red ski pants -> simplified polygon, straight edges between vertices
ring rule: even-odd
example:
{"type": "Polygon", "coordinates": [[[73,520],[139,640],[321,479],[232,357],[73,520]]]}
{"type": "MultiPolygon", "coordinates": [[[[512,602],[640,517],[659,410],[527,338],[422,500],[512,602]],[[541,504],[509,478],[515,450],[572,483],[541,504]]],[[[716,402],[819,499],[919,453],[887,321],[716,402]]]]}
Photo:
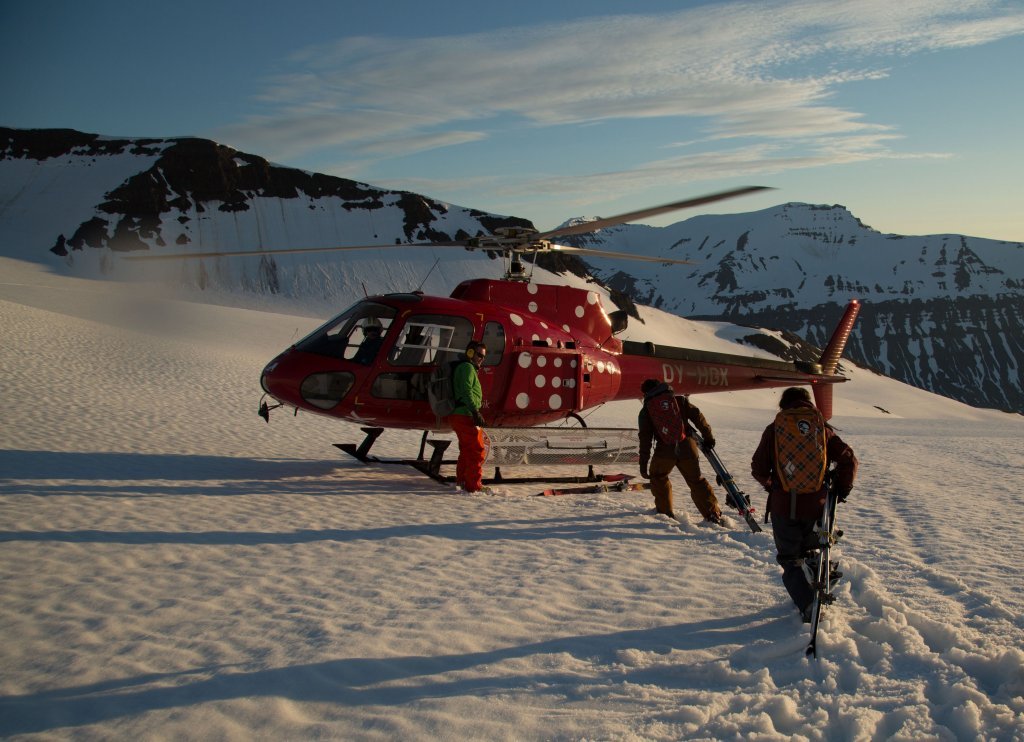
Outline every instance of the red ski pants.
{"type": "Polygon", "coordinates": [[[458,438],[459,452],[456,470],[456,481],[459,486],[469,492],[476,492],[483,488],[482,478],[483,464],[486,457],[485,441],[483,429],[475,425],[470,416],[455,414],[448,417],[448,422],[458,438]]]}

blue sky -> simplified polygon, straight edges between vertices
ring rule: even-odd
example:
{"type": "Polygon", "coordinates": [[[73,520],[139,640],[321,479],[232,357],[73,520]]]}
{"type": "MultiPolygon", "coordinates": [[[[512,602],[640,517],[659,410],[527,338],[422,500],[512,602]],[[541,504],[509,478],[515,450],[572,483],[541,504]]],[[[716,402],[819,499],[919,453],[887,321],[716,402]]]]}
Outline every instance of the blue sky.
{"type": "MultiPolygon", "coordinates": [[[[576,215],[606,216],[740,185],[770,185],[779,190],[701,210],[723,212],[754,210],[789,201],[845,205],[864,222],[881,231],[907,234],[956,233],[1024,242],[1024,3],[1019,0],[795,0],[767,2],[521,1],[515,3],[449,2],[201,2],[0,0],[0,126],[65,127],[112,136],[204,136],[283,164],[421,193],[460,205],[530,218],[543,230],[576,215]]],[[[648,221],[659,225],[694,215],[683,212],[648,221]]]]}

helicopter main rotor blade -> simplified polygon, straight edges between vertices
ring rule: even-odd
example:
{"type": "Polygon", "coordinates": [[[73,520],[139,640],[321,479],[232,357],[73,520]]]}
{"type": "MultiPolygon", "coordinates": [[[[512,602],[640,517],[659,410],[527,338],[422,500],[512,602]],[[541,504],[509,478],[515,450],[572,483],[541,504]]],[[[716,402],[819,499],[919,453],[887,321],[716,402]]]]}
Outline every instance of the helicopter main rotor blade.
{"type": "Polygon", "coordinates": [[[764,186],[748,186],[735,189],[636,211],[560,228],[536,235],[535,239],[547,239],[564,236],[590,233],[604,228],[637,220],[643,218],[723,200],[764,190],[774,190],[764,186]]]}
{"type": "MultiPolygon", "coordinates": [[[[327,252],[374,249],[388,249],[412,247],[460,247],[470,249],[522,252],[534,250],[541,243],[549,243],[550,238],[593,232],[608,227],[668,212],[715,202],[772,188],[761,186],[749,186],[627,213],[541,233],[531,231],[520,235],[482,237],[459,241],[296,248],[198,252],[154,255],[126,255],[123,259],[135,261],[165,261],[191,259],[327,252]]],[[[586,254],[604,257],[617,257],[667,263],[687,263],[687,261],[644,257],[618,253],[581,250],[586,254]]],[[[571,252],[579,250],[551,244],[551,249],[571,252]]]]}
{"type": "Polygon", "coordinates": [[[466,247],[467,243],[463,241],[448,242],[412,243],[344,246],[317,247],[289,249],[285,248],[258,250],[216,251],[154,255],[126,255],[123,259],[137,261],[161,261],[200,258],[250,256],[326,252],[375,249],[389,249],[415,247],[466,247]]]}
{"type": "Polygon", "coordinates": [[[569,253],[582,257],[599,257],[618,258],[638,261],[674,264],[693,265],[697,264],[692,261],[640,255],[598,250],[553,244],[550,244],[550,250],[553,251],[569,253]]]}

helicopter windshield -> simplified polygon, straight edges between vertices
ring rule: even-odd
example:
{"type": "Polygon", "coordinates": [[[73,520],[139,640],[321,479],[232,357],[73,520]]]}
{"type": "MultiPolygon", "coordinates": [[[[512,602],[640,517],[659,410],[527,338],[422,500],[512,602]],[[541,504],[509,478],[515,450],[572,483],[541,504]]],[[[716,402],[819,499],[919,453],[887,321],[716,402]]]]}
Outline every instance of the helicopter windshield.
{"type": "Polygon", "coordinates": [[[372,302],[360,302],[319,328],[297,344],[296,348],[301,351],[343,359],[366,365],[373,362],[384,342],[397,310],[390,307],[372,302]]]}

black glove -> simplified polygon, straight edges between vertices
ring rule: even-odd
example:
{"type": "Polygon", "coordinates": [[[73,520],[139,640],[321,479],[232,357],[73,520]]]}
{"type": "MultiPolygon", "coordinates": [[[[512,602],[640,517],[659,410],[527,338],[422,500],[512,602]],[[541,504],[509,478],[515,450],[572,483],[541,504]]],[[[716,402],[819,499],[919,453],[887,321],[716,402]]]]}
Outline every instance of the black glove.
{"type": "Polygon", "coordinates": [[[838,489],[836,494],[837,498],[837,502],[841,503],[845,503],[851,491],[848,487],[844,489],[838,489]]]}
{"type": "Polygon", "coordinates": [[[647,463],[640,463],[640,474],[641,478],[645,479],[649,479],[648,467],[647,463]]]}
{"type": "Polygon", "coordinates": [[[472,418],[475,424],[479,427],[484,427],[484,420],[483,418],[478,410],[472,410],[472,418]]]}
{"type": "Polygon", "coordinates": [[[715,441],[714,437],[709,435],[704,438],[704,444],[705,448],[710,449],[715,449],[715,441]]]}

